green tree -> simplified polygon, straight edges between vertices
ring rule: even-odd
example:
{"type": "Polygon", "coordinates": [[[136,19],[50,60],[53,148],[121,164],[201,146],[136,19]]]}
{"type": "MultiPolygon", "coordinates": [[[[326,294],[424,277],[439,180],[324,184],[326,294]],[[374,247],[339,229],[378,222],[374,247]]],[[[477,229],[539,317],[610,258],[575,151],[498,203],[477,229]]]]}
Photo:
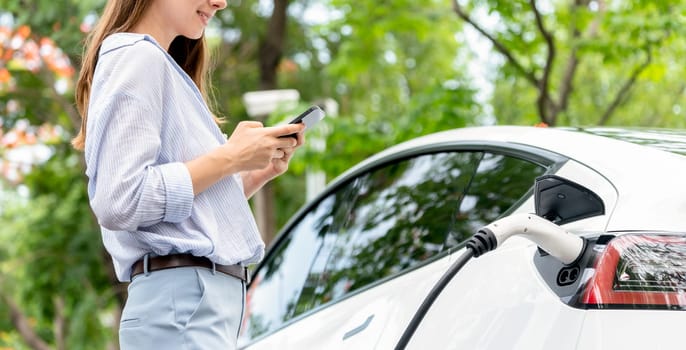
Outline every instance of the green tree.
{"type": "MultiPolygon", "coordinates": [[[[474,124],[480,111],[474,100],[474,87],[470,84],[460,63],[455,57],[461,45],[455,40],[455,35],[460,29],[460,25],[453,20],[444,2],[431,0],[388,2],[335,0],[330,3],[341,14],[341,18],[323,26],[319,31],[320,38],[328,38],[332,58],[325,71],[334,81],[332,88],[335,98],[341,102],[342,114],[347,114],[355,121],[353,126],[372,152],[409,138],[440,130],[474,124]]],[[[333,147],[339,147],[348,155],[360,152],[361,157],[369,156],[359,149],[351,153],[349,134],[342,133],[343,139],[334,140],[333,147]]]]}
{"type": "Polygon", "coordinates": [[[617,124],[665,125],[673,112],[657,108],[651,110],[667,116],[658,119],[644,107],[640,109],[644,115],[649,112],[651,120],[632,112],[652,102],[631,94],[637,90],[645,90],[649,86],[680,100],[680,84],[674,92],[665,89],[674,88],[673,78],[663,74],[669,70],[683,71],[675,59],[683,50],[683,1],[669,2],[592,0],[547,1],[523,0],[511,1],[489,0],[459,1],[453,0],[453,9],[459,18],[481,34],[504,59],[504,64],[498,72],[493,102],[496,118],[507,123],[540,121],[549,125],[564,124],[608,124],[615,118],[617,124]],[[497,24],[489,26],[478,15],[498,19],[497,24]],[[615,117],[620,107],[624,118],[615,117]],[[667,82],[664,88],[657,88],[657,83],[667,82]]]}
{"type": "Polygon", "coordinates": [[[11,254],[1,261],[2,297],[13,309],[14,326],[23,338],[32,348],[45,349],[51,344],[58,349],[83,349],[104,348],[113,338],[111,325],[102,323],[101,319],[113,319],[118,309],[106,268],[109,260],[104,256],[100,238],[89,209],[85,187],[81,179],[81,169],[75,155],[64,156],[63,152],[72,153],[67,142],[57,147],[55,157],[30,172],[24,180],[25,184],[34,194],[24,200],[15,201],[11,204],[3,203],[2,223],[0,234],[11,254]],[[31,319],[35,322],[26,322],[21,319],[31,319]]]}
{"type": "Polygon", "coordinates": [[[111,268],[103,250],[97,226],[91,215],[86,194],[81,156],[70,147],[69,140],[80,120],[73,103],[73,86],[84,33],[88,28],[87,14],[94,9],[94,1],[20,1],[10,0],[3,3],[2,16],[7,21],[0,31],[2,54],[0,60],[0,113],[2,120],[2,167],[4,178],[2,190],[0,237],[7,243],[5,253],[0,258],[1,312],[10,323],[2,324],[0,345],[22,348],[27,346],[34,349],[83,349],[102,348],[117,343],[112,322],[120,308],[111,279],[111,268]]]}
{"type": "MultiPolygon", "coordinates": [[[[300,77],[314,76],[320,82],[312,84],[320,89],[318,97],[330,97],[339,102],[339,117],[326,119],[327,129],[322,129],[326,143],[326,151],[304,152],[305,163],[325,170],[327,174],[336,175],[362,159],[391,145],[427,133],[476,123],[480,110],[474,99],[475,89],[469,83],[460,65],[456,64],[456,53],[460,46],[454,36],[460,29],[442,2],[430,0],[381,2],[371,1],[330,0],[321,2],[332,18],[311,28],[306,34],[313,46],[307,51],[289,52],[291,59],[298,64],[300,77]]],[[[311,79],[301,78],[304,83],[311,79]]]]}

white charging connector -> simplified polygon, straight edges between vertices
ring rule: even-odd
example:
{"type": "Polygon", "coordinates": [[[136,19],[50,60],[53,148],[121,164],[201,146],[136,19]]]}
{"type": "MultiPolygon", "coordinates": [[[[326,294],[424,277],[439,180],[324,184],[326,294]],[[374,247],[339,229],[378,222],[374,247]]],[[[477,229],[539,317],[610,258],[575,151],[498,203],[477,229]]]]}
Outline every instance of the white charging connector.
{"type": "Polygon", "coordinates": [[[502,245],[507,239],[513,236],[518,236],[526,238],[536,244],[547,253],[556,258],[565,264],[571,264],[577,260],[584,252],[585,244],[584,239],[568,232],[558,225],[534,214],[521,213],[511,215],[495,221],[488,225],[479,229],[475,236],[477,242],[484,243],[480,248],[471,247],[476,252],[474,256],[478,256],[497,247],[502,245]],[[494,243],[492,237],[496,238],[494,243]]]}

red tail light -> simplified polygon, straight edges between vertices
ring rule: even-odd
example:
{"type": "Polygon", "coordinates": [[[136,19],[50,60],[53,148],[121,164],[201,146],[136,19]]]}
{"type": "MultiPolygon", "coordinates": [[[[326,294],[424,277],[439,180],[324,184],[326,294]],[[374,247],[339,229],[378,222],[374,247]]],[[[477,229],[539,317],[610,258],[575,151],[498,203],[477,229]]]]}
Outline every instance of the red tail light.
{"type": "Polygon", "coordinates": [[[686,237],[673,235],[628,234],[616,237],[608,243],[606,249],[598,255],[595,266],[595,272],[585,285],[579,300],[582,307],[589,308],[642,309],[686,309],[686,237]]]}

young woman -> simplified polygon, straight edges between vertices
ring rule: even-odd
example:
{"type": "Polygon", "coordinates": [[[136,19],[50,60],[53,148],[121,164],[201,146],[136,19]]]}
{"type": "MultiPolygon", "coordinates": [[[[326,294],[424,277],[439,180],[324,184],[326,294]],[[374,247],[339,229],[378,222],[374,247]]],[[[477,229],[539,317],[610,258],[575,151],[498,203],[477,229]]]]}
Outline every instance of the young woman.
{"type": "Polygon", "coordinates": [[[72,144],[85,152],[90,203],[101,227],[104,246],[112,256],[119,281],[131,282],[120,325],[120,345],[122,349],[234,349],[244,306],[246,274],[245,265],[259,261],[264,254],[264,245],[246,200],[268,181],[285,172],[292,154],[303,142],[303,127],[300,123],[266,128],[257,122],[240,122],[227,141],[207,105],[207,49],[203,32],[215,13],[226,6],[225,0],[109,0],[96,28],[89,37],[77,88],[77,103],[83,119],[80,131],[72,144]],[[297,138],[281,136],[297,133],[297,138]]]}

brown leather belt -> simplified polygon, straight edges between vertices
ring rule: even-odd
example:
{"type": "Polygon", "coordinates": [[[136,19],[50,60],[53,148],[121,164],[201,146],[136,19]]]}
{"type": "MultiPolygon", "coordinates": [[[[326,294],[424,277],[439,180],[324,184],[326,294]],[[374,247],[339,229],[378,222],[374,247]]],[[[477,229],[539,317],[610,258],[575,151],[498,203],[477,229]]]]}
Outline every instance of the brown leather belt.
{"type": "MultiPolygon", "coordinates": [[[[199,257],[188,254],[173,254],[175,255],[157,256],[148,258],[148,272],[179,267],[203,267],[213,269],[213,262],[205,257],[199,257]]],[[[214,264],[215,270],[237,278],[247,283],[249,282],[249,274],[247,268],[238,264],[234,265],[226,265],[214,264]]],[[[131,278],[144,272],[144,259],[139,259],[132,267],[131,278]]]]}

